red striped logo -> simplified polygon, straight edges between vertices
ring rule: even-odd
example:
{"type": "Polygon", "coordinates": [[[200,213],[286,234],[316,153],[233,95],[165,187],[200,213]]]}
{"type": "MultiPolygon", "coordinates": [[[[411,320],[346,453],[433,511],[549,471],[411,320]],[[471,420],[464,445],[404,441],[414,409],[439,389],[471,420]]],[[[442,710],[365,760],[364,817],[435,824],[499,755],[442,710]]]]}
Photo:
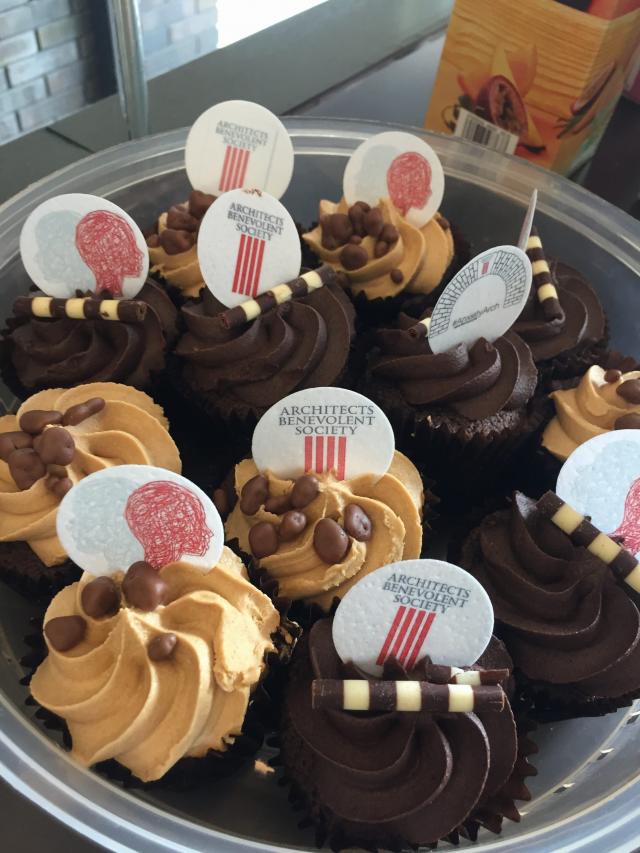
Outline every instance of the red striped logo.
{"type": "Polygon", "coordinates": [[[219,189],[221,193],[243,186],[250,157],[250,151],[233,146],[227,146],[224,158],[222,171],[219,183],[219,189]]]}
{"type": "Polygon", "coordinates": [[[232,292],[251,297],[257,296],[265,249],[265,240],[241,234],[232,286],[232,292]]]}
{"type": "Polygon", "coordinates": [[[327,437],[321,436],[306,436],[304,440],[304,463],[306,472],[311,471],[319,473],[334,471],[339,480],[343,480],[345,475],[347,439],[344,435],[339,437],[331,436],[327,437]]]}
{"type": "Polygon", "coordinates": [[[489,260],[485,260],[482,265],[481,275],[486,275],[489,269],[490,263],[490,258],[489,260]]]}
{"type": "Polygon", "coordinates": [[[380,650],[376,663],[381,667],[388,658],[395,658],[408,672],[414,667],[421,649],[435,618],[435,613],[404,606],[400,606],[397,611],[391,626],[380,650]]]}

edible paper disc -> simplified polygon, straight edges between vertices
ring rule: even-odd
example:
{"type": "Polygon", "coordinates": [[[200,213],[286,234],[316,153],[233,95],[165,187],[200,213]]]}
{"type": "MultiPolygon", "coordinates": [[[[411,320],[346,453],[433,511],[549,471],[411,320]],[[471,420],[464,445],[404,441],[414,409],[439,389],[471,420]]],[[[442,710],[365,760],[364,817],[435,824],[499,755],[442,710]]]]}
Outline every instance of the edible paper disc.
{"type": "Polygon", "coordinates": [[[437,154],[425,141],[410,133],[391,131],[373,136],[360,145],[354,152],[346,165],[343,181],[344,197],[350,205],[362,200],[373,206],[383,198],[389,198],[402,215],[414,226],[421,227],[431,219],[439,208],[444,192],[444,173],[437,154]]]}
{"type": "Polygon", "coordinates": [[[394,435],[389,421],[380,408],[363,395],[341,388],[322,387],[299,391],[290,395],[274,405],[260,419],[254,431],[252,447],[253,458],[260,471],[270,470],[282,478],[294,478],[306,472],[320,473],[333,470],[338,480],[351,479],[362,474],[370,474],[379,478],[388,470],[394,451],[394,435]]]}
{"type": "Polygon", "coordinates": [[[134,298],[146,281],[149,265],[147,245],[142,233],[132,218],[123,210],[108,200],[85,194],[65,194],[46,200],[27,217],[20,236],[20,251],[25,269],[36,285],[44,292],[52,297],[65,298],[76,296],[76,290],[110,293],[112,297],[134,298]]]}
{"type": "Polygon", "coordinates": [[[525,252],[514,246],[504,245],[487,250],[474,258],[460,270],[446,286],[438,300],[432,314],[428,335],[429,343],[434,353],[442,353],[461,343],[471,345],[482,336],[492,343],[510,328],[520,314],[530,291],[532,279],[531,264],[525,252]]]}
{"type": "Polygon", "coordinates": [[[198,258],[204,280],[215,297],[227,307],[233,307],[299,275],[301,263],[301,249],[298,233],[290,214],[278,200],[265,193],[238,189],[231,191],[218,198],[208,209],[200,226],[197,246],[198,258]]]}
{"type": "Polygon", "coordinates": [[[293,172],[294,154],[291,140],[282,122],[266,108],[251,102],[235,100],[217,104],[200,115],[190,130],[186,143],[185,160],[187,174],[193,188],[216,195],[241,187],[259,188],[280,199],[287,189],[293,172]]]}
{"type": "Polygon", "coordinates": [[[487,593],[476,579],[456,565],[435,559],[396,562],[370,573],[349,590],[338,607],[333,620],[333,640],[337,652],[344,663],[352,662],[369,675],[381,676],[385,660],[394,658],[410,671],[427,654],[435,664],[463,667],[473,665],[485,650],[491,638],[494,622],[493,609],[487,593]]]}
{"type": "Polygon", "coordinates": [[[146,559],[156,570],[172,562],[183,560],[205,572],[216,566],[222,552],[224,537],[221,519],[211,500],[202,490],[185,478],[167,470],[146,465],[125,465],[112,467],[87,476],[71,489],[62,500],[57,513],[57,534],[70,559],[92,575],[106,575],[125,570],[134,562],[146,559]]]}
{"type": "Polygon", "coordinates": [[[624,547],[640,558],[640,430],[626,430],[616,430],[597,436],[582,444],[568,457],[559,474],[556,489],[558,496],[580,513],[590,516],[593,525],[607,535],[624,536],[624,547]]]}

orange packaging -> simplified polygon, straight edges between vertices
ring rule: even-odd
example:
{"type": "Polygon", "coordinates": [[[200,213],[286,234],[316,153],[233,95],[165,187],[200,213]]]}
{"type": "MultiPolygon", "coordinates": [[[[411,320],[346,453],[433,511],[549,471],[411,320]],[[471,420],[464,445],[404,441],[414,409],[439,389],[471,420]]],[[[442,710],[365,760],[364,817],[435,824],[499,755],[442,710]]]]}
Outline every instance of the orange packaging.
{"type": "Polygon", "coordinates": [[[539,165],[565,174],[574,170],[593,155],[623,89],[627,69],[640,39],[640,0],[570,0],[570,4],[553,0],[456,0],[449,25],[434,89],[424,123],[428,129],[464,137],[504,152],[517,154],[539,165]]]}

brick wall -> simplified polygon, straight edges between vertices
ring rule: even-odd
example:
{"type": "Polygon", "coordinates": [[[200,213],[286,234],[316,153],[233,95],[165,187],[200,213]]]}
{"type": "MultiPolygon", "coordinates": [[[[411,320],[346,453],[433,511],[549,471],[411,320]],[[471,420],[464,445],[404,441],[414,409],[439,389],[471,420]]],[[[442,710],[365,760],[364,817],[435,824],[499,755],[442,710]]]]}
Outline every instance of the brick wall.
{"type": "MultiPolygon", "coordinates": [[[[0,144],[19,135],[50,124],[115,91],[115,77],[106,0],[0,0],[0,144]]],[[[138,0],[143,30],[146,74],[148,78],[159,75],[216,48],[216,0],[138,0]]]]}

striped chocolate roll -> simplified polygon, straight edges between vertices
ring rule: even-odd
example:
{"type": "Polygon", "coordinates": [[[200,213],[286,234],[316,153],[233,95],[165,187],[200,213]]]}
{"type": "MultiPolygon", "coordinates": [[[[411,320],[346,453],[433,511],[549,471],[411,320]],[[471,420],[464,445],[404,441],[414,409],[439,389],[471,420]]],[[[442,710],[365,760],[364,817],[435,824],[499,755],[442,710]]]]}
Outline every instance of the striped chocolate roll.
{"type": "Polygon", "coordinates": [[[317,710],[338,710],[388,712],[393,711],[443,713],[458,713],[500,711],[504,708],[505,694],[500,686],[474,686],[466,684],[434,684],[424,681],[382,681],[317,679],[312,682],[312,707],[317,710]]]}
{"type": "Polygon", "coordinates": [[[116,299],[97,299],[93,297],[82,297],[65,299],[44,296],[26,297],[22,296],[15,300],[13,308],[14,312],[17,316],[32,316],[40,318],[56,318],[106,320],[119,321],[129,323],[144,323],[148,307],[146,303],[138,300],[116,299]]]}
{"type": "Polygon", "coordinates": [[[575,545],[584,547],[610,567],[617,576],[623,580],[637,592],[640,592],[640,564],[633,554],[595,527],[585,516],[574,509],[553,492],[547,491],[537,503],[538,510],[566,534],[575,545]]]}
{"type": "Polygon", "coordinates": [[[424,318],[408,329],[410,335],[415,338],[419,338],[426,337],[428,334],[431,322],[431,316],[429,316],[424,318]]]}
{"type": "Polygon", "coordinates": [[[527,243],[526,253],[532,263],[533,279],[533,284],[547,320],[563,320],[565,315],[559,300],[556,288],[553,283],[548,265],[537,229],[533,227],[527,243]]]}
{"type": "Polygon", "coordinates": [[[319,269],[310,271],[291,281],[277,286],[222,313],[220,319],[223,326],[228,329],[236,328],[255,319],[260,315],[275,307],[296,297],[303,297],[325,285],[336,281],[336,272],[329,264],[323,264],[319,269]]]}
{"type": "Polygon", "coordinates": [[[463,669],[435,664],[428,662],[426,666],[426,675],[429,682],[440,684],[465,684],[475,686],[499,684],[508,678],[510,672],[506,669],[492,670],[485,670],[463,669]]]}

